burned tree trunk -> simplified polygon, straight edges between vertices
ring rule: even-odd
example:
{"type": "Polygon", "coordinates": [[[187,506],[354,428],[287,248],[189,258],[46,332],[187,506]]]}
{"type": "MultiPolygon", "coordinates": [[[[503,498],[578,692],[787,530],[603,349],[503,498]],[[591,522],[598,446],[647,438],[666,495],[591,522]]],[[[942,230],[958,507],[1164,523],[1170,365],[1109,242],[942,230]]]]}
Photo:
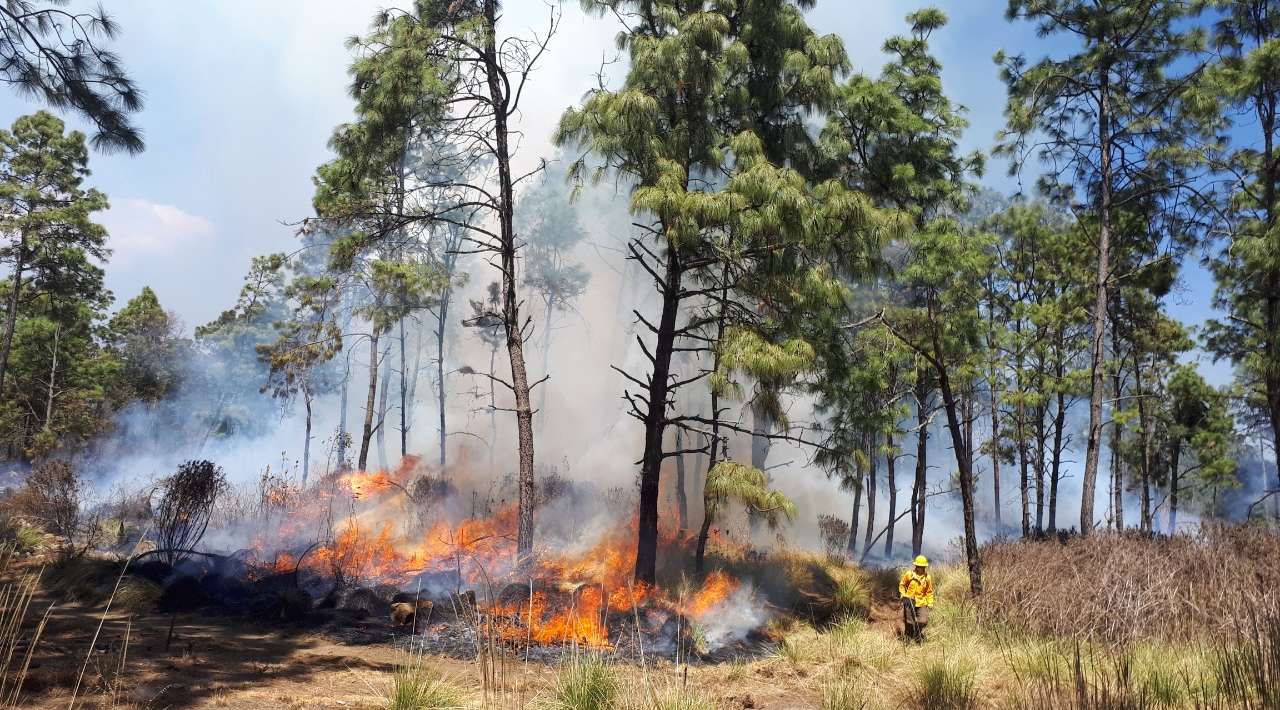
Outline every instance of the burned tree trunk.
{"type": "MultiPolygon", "coordinates": [[[[651,359],[652,369],[645,398],[644,433],[645,442],[641,465],[637,552],[634,575],[637,582],[652,585],[656,583],[657,544],[658,540],[658,508],[661,466],[664,457],[663,440],[666,426],[672,355],[676,338],[676,324],[682,273],[679,253],[671,247],[665,254],[666,263],[662,289],[663,302],[651,359]]],[[[712,419],[718,421],[718,415],[713,412],[712,419]]]]}

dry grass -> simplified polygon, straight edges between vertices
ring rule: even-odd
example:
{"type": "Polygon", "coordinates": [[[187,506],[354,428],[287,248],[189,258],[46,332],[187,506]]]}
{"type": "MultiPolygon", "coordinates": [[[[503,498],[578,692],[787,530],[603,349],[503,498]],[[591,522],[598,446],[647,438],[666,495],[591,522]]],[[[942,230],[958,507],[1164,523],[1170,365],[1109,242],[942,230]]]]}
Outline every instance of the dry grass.
{"type": "Polygon", "coordinates": [[[1073,537],[1064,542],[1006,542],[983,547],[984,591],[980,606],[982,617],[1035,633],[1116,644],[1144,641],[1188,642],[1229,636],[1254,609],[1273,608],[1280,599],[1280,535],[1262,526],[1207,526],[1197,533],[1157,539],[1134,534],[1096,534],[1086,538],[1073,537]]]}

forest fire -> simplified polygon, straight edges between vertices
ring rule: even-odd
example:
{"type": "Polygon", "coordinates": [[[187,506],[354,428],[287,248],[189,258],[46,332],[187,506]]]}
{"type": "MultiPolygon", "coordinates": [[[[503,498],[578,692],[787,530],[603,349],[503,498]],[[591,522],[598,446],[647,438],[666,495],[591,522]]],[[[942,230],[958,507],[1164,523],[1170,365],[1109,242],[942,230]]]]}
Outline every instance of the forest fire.
{"type": "MultiPolygon", "coordinates": [[[[632,577],[636,540],[635,525],[608,527],[589,543],[573,538],[540,540],[532,568],[517,575],[515,561],[516,505],[508,502],[476,515],[450,516],[447,502],[415,496],[419,460],[408,456],[394,471],[349,472],[334,478],[335,495],[298,497],[252,545],[266,574],[297,574],[332,585],[391,587],[418,598],[435,600],[437,610],[459,606],[459,599],[468,599],[497,636],[508,641],[541,645],[575,644],[610,649],[622,625],[644,626],[648,635],[674,637],[688,633],[691,625],[711,624],[744,585],[723,572],[711,572],[700,584],[675,591],[634,584],[632,577]],[[305,531],[322,530],[320,543],[303,544],[305,531]],[[413,514],[425,507],[428,515],[413,514]]],[[[663,530],[662,541],[668,548],[681,543],[675,530],[663,530]]]]}

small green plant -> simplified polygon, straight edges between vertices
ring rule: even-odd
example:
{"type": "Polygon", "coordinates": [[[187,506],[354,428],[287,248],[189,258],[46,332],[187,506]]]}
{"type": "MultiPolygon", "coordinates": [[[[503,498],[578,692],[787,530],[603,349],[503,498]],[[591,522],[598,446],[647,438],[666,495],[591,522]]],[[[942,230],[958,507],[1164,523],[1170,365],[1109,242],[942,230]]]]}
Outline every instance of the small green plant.
{"type": "Polygon", "coordinates": [[[454,686],[426,667],[421,658],[415,656],[402,664],[394,671],[386,695],[386,710],[452,710],[464,708],[464,701],[461,692],[454,686]]]}
{"type": "Polygon", "coordinates": [[[958,663],[948,663],[944,661],[929,661],[919,670],[919,677],[918,706],[938,710],[962,710],[977,707],[975,672],[972,667],[958,663]]]}
{"type": "Polygon", "coordinates": [[[607,710],[613,707],[618,687],[617,679],[613,670],[602,657],[596,654],[577,655],[562,666],[558,674],[551,698],[545,704],[546,710],[607,710]]]}
{"type": "Polygon", "coordinates": [[[709,649],[709,643],[704,628],[698,624],[690,624],[690,637],[691,649],[693,653],[703,655],[707,654],[709,649]]]}

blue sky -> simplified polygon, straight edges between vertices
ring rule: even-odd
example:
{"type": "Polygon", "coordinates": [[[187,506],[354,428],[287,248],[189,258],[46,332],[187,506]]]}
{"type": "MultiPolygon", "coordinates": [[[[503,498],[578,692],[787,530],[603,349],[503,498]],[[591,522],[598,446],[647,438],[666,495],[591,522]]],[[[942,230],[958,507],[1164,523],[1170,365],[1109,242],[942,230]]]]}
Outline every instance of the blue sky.
{"type": "MultiPolygon", "coordinates": [[[[113,258],[106,273],[120,305],[146,284],[191,328],[211,319],[233,302],[250,257],[294,246],[292,223],[309,215],[313,168],[328,158],[326,140],[335,125],[350,118],[344,39],[366,29],[372,14],[386,2],[363,0],[225,0],[180,3],[119,0],[107,6],[124,31],[116,47],[147,96],[147,107],[136,119],[146,133],[148,149],[140,156],[93,154],[91,183],[111,196],[112,210],[102,219],[112,233],[113,258]]],[[[1005,0],[949,0],[935,3],[950,15],[951,23],[933,37],[933,46],[945,66],[944,83],[952,99],[968,107],[971,124],[964,147],[988,152],[1001,122],[1004,92],[991,57],[1001,48],[1037,57],[1062,46],[1035,37],[1033,27],[1004,21],[1005,0]]],[[[547,138],[561,111],[592,86],[601,61],[612,54],[614,21],[583,16],[576,2],[564,2],[564,19],[518,120],[524,135],[518,160],[527,165],[552,152],[547,138]]],[[[841,34],[856,70],[875,74],[885,61],[880,49],[885,37],[905,31],[904,15],[922,5],[914,2],[821,0],[809,16],[818,32],[841,34]]],[[[1197,265],[1185,274],[1183,290],[1171,297],[1170,310],[1186,323],[1197,324],[1207,316],[1213,281],[1197,265]]],[[[543,0],[507,0],[505,22],[509,32],[544,27],[549,9],[543,0]]],[[[8,92],[0,92],[0,121],[7,123],[39,106],[8,92]]],[[[1005,193],[1018,188],[1002,163],[991,163],[984,183],[1005,193]]],[[[1216,383],[1229,379],[1229,368],[1224,364],[1206,369],[1216,383]]],[[[88,7],[84,0],[71,0],[71,7],[88,7]]]]}

